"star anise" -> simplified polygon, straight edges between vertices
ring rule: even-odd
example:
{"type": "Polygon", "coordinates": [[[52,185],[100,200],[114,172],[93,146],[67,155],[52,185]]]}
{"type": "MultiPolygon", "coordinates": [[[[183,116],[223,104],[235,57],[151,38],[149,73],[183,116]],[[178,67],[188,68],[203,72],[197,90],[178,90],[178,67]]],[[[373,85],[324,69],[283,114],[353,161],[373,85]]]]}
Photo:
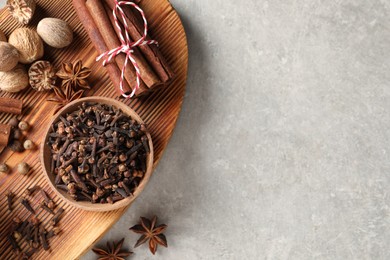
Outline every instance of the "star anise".
{"type": "Polygon", "coordinates": [[[98,259],[101,260],[123,260],[128,256],[132,254],[134,252],[126,251],[121,251],[124,240],[124,238],[122,238],[117,244],[114,240],[111,245],[108,241],[107,244],[107,249],[95,248],[92,249],[94,253],[98,255],[98,259]]]}
{"type": "Polygon", "coordinates": [[[130,228],[133,232],[137,233],[142,235],[137,242],[136,241],[135,247],[137,247],[143,244],[148,240],[149,240],[149,248],[153,255],[157,250],[158,245],[161,245],[165,247],[168,247],[167,242],[167,240],[164,234],[161,234],[166,230],[167,226],[168,225],[162,224],[156,227],[157,218],[155,215],[152,220],[142,217],[140,218],[141,220],[140,224],[138,224],[130,228]]]}
{"type": "Polygon", "coordinates": [[[63,89],[56,87],[54,89],[55,97],[54,97],[47,99],[47,101],[57,103],[57,106],[54,112],[54,114],[56,113],[63,107],[69,103],[80,98],[83,95],[84,91],[85,90],[79,90],[76,92],[75,92],[70,88],[65,89],[65,92],[63,89]]]}
{"type": "Polygon", "coordinates": [[[72,88],[75,92],[81,89],[85,90],[86,89],[90,89],[90,87],[86,79],[89,75],[90,75],[91,71],[88,67],[83,67],[82,61],[78,60],[75,64],[69,63],[63,63],[60,70],[58,71],[56,75],[60,78],[62,79],[62,87],[66,90],[70,88],[72,88]]]}

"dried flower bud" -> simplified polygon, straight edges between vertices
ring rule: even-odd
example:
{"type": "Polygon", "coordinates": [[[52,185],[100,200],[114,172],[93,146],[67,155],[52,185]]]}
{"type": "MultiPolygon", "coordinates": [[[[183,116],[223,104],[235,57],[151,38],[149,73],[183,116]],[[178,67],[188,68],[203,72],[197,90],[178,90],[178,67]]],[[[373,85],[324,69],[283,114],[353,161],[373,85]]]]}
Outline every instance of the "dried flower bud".
{"type": "Polygon", "coordinates": [[[26,25],[29,23],[33,16],[36,8],[36,4],[34,0],[7,0],[7,5],[10,12],[15,19],[20,23],[26,25]]]}
{"type": "Polygon", "coordinates": [[[29,76],[29,81],[32,88],[38,91],[43,91],[53,89],[55,86],[56,79],[56,75],[53,67],[49,61],[47,61],[41,60],[34,63],[30,68],[28,72],[29,76]]]}
{"type": "Polygon", "coordinates": [[[121,162],[125,162],[127,159],[127,155],[123,153],[119,155],[119,159],[121,162]]]}
{"type": "Polygon", "coordinates": [[[3,163],[1,163],[0,166],[0,173],[8,173],[9,172],[9,168],[7,164],[3,163]]]}
{"type": "Polygon", "coordinates": [[[24,149],[29,150],[31,150],[35,148],[35,144],[30,140],[26,140],[23,144],[24,149]]]}
{"type": "Polygon", "coordinates": [[[129,139],[128,141],[127,139],[126,146],[128,148],[132,148],[134,145],[134,141],[133,141],[129,139]]]}
{"type": "Polygon", "coordinates": [[[123,172],[127,170],[127,168],[124,164],[120,164],[118,167],[118,171],[123,172]]]}
{"type": "Polygon", "coordinates": [[[23,121],[21,121],[18,126],[21,131],[25,131],[29,130],[29,124],[27,122],[23,121]]]}
{"type": "Polygon", "coordinates": [[[22,162],[17,165],[17,169],[18,173],[20,173],[22,175],[27,175],[30,170],[30,166],[26,163],[24,162],[22,162]]]}

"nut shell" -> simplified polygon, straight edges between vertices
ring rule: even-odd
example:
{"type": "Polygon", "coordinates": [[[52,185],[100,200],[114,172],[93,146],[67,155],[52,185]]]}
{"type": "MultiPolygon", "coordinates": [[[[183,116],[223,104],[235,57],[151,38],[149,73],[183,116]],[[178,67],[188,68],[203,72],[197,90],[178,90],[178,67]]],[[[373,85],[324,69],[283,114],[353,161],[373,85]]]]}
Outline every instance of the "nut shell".
{"type": "Polygon", "coordinates": [[[19,62],[25,64],[29,64],[41,58],[44,54],[44,49],[43,42],[37,32],[31,29],[27,28],[18,28],[10,35],[9,39],[9,43],[11,44],[19,51],[20,55],[19,62]]]}
{"type": "Polygon", "coordinates": [[[19,58],[19,53],[17,49],[12,45],[6,42],[0,42],[0,71],[9,71],[14,68],[18,64],[19,58]]]}
{"type": "Polygon", "coordinates": [[[3,31],[0,30],[0,41],[7,42],[7,39],[3,31]]]}
{"type": "Polygon", "coordinates": [[[13,70],[6,72],[0,72],[0,89],[3,91],[9,92],[13,93],[18,92],[24,89],[29,85],[29,81],[27,72],[23,65],[19,64],[13,70]]]}
{"type": "Polygon", "coordinates": [[[71,28],[68,23],[60,19],[54,18],[45,18],[40,21],[37,27],[37,31],[45,43],[52,47],[57,48],[63,48],[68,46],[73,40],[73,32],[71,28]]]}
{"type": "Polygon", "coordinates": [[[24,25],[27,25],[31,20],[34,14],[36,8],[36,4],[34,0],[7,0],[7,3],[8,9],[14,18],[20,23],[24,25]]]}
{"type": "Polygon", "coordinates": [[[43,61],[38,61],[33,64],[32,65],[29,70],[28,75],[29,73],[29,81],[32,88],[38,91],[43,91],[53,89],[55,86],[56,78],[56,74],[53,67],[49,61],[45,61],[41,60],[43,61]]]}

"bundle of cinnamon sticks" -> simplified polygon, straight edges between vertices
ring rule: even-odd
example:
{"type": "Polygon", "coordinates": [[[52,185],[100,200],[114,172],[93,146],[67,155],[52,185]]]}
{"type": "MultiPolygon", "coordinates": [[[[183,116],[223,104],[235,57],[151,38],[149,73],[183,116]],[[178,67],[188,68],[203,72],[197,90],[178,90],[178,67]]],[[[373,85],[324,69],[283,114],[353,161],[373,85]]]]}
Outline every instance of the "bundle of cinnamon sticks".
{"type": "MultiPolygon", "coordinates": [[[[115,7],[115,0],[72,0],[74,8],[78,16],[98,53],[101,54],[117,47],[121,45],[119,38],[119,34],[116,29],[112,11],[115,7]]],[[[164,86],[172,80],[174,74],[171,68],[159,50],[157,46],[152,44],[139,46],[134,49],[133,57],[139,66],[141,78],[140,88],[136,91],[135,96],[143,95],[160,87],[164,86]]],[[[134,10],[130,7],[123,7],[128,27],[128,32],[132,41],[136,41],[142,37],[144,28],[142,17],[134,10]]],[[[115,57],[115,60],[106,64],[106,69],[113,84],[117,87],[117,91],[120,96],[121,93],[119,88],[121,76],[121,71],[125,63],[126,55],[122,53],[115,57]]],[[[125,72],[123,88],[126,93],[130,93],[136,84],[136,76],[135,69],[132,64],[128,61],[125,72]]],[[[119,21],[123,24],[122,18],[118,17],[119,21]]],[[[145,40],[150,40],[149,35],[145,40]]],[[[138,4],[139,0],[134,2],[138,4]]]]}

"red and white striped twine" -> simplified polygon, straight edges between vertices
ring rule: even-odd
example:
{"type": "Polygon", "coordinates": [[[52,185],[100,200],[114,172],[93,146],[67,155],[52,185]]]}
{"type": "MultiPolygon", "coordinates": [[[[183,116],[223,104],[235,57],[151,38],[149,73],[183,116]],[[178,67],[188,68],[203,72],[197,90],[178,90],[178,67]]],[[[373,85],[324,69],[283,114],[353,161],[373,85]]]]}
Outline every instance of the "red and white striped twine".
{"type": "Polygon", "coordinates": [[[95,59],[98,61],[105,57],[107,58],[103,62],[103,67],[114,58],[121,53],[126,54],[125,62],[121,72],[120,86],[120,90],[123,97],[128,98],[133,97],[135,93],[140,87],[140,83],[141,79],[139,66],[132,55],[135,47],[150,44],[154,44],[158,45],[158,42],[154,40],[144,40],[147,36],[148,28],[148,24],[145,15],[143,11],[138,5],[133,2],[129,1],[119,1],[115,0],[115,7],[113,10],[113,15],[115,22],[116,28],[118,32],[121,43],[121,46],[119,46],[102,54],[95,59]],[[135,8],[142,16],[144,24],[144,32],[141,38],[134,42],[131,41],[128,31],[129,29],[124,12],[121,6],[130,6],[135,8]],[[128,60],[130,60],[135,69],[136,73],[136,85],[130,95],[126,94],[123,88],[124,76],[128,60]],[[120,23],[117,17],[117,12],[119,12],[123,22],[125,37],[124,37],[120,23]]]}

